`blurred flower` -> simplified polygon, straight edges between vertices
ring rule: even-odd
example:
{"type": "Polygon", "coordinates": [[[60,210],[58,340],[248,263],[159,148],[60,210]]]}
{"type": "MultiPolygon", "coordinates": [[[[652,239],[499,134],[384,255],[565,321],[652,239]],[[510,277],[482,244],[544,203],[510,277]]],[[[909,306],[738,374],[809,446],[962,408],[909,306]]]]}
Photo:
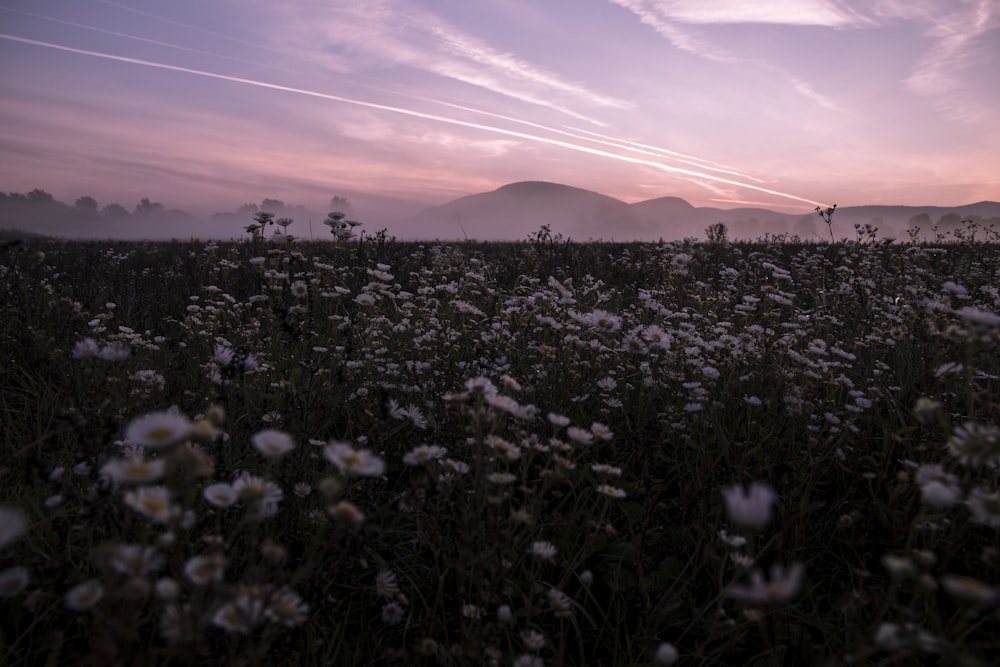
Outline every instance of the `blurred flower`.
{"type": "Polygon", "coordinates": [[[74,344],[71,355],[73,359],[86,359],[95,358],[99,352],[99,347],[95,340],[91,338],[85,338],[74,344]]]}
{"type": "Polygon", "coordinates": [[[170,492],[166,487],[160,486],[153,487],[141,487],[134,491],[127,492],[124,497],[125,504],[150,519],[157,523],[168,523],[173,513],[173,508],[170,501],[170,492]]]}
{"type": "Polygon", "coordinates": [[[627,495],[624,490],[607,484],[601,484],[596,489],[598,493],[616,499],[624,499],[627,495]]]}
{"type": "Polygon", "coordinates": [[[30,581],[30,578],[26,569],[20,566],[16,566],[0,572],[0,598],[12,598],[25,589],[30,581]]]}
{"type": "Polygon", "coordinates": [[[533,555],[542,560],[548,561],[552,561],[557,554],[557,548],[549,542],[545,541],[536,541],[532,543],[530,551],[533,555]]]}
{"type": "Polygon", "coordinates": [[[356,450],[347,443],[339,442],[331,442],[325,447],[323,452],[326,459],[335,465],[341,473],[352,476],[375,477],[383,475],[385,467],[384,462],[368,450],[356,450]]]}
{"type": "Polygon", "coordinates": [[[776,496],[770,486],[760,483],[753,483],[747,492],[742,485],[736,485],[723,489],[723,493],[727,514],[731,521],[741,527],[753,530],[760,530],[766,527],[771,521],[772,509],[776,496]]]}
{"type": "Polygon", "coordinates": [[[162,478],[164,471],[164,461],[159,459],[147,461],[139,459],[110,459],[101,469],[101,474],[109,478],[115,483],[124,484],[134,483],[138,484],[152,482],[162,478]]]}
{"type": "Polygon", "coordinates": [[[787,572],[782,566],[776,565],[771,568],[771,581],[765,581],[763,573],[759,570],[752,572],[750,586],[730,585],[724,591],[725,596],[740,602],[751,605],[759,606],[785,603],[791,601],[798,594],[805,571],[804,564],[795,562],[787,572]]]}
{"type": "Polygon", "coordinates": [[[1000,467],[1000,429],[994,426],[968,421],[955,428],[947,444],[948,451],[963,464],[970,467],[986,466],[993,468],[1000,467]]]}
{"type": "Polygon", "coordinates": [[[961,601],[984,606],[993,606],[1000,598],[1000,591],[984,582],[974,578],[952,574],[944,574],[940,580],[941,586],[951,596],[961,601]]]}
{"type": "Polygon", "coordinates": [[[297,593],[287,588],[282,588],[275,592],[269,597],[267,606],[264,613],[267,618],[273,622],[286,627],[295,627],[304,623],[308,616],[310,608],[297,593]]]}
{"type": "Polygon", "coordinates": [[[66,593],[64,600],[65,606],[72,611],[85,611],[95,606],[104,597],[104,588],[97,580],[92,579],[75,586],[66,593]]]}
{"type": "Polygon", "coordinates": [[[227,563],[226,559],[222,555],[216,554],[191,557],[185,564],[184,569],[184,573],[188,580],[197,585],[206,585],[210,583],[222,581],[227,563]]]}
{"type": "Polygon", "coordinates": [[[164,411],[148,413],[132,420],[125,428],[124,437],[127,442],[151,448],[160,448],[174,444],[188,437],[191,430],[191,421],[185,416],[176,412],[164,411]]]}
{"type": "Polygon", "coordinates": [[[393,601],[387,603],[382,607],[381,616],[382,621],[389,625],[395,625],[401,622],[405,616],[405,609],[400,603],[393,601]]]}
{"type": "Polygon", "coordinates": [[[976,521],[996,529],[1000,529],[1000,492],[993,491],[983,486],[978,486],[971,491],[965,503],[976,521]]]}
{"type": "Polygon", "coordinates": [[[403,461],[405,465],[412,466],[422,465],[436,459],[438,459],[446,455],[448,450],[443,447],[435,445],[420,445],[404,455],[403,461]]]}
{"type": "Polygon", "coordinates": [[[255,594],[241,594],[234,599],[222,605],[212,617],[212,624],[222,628],[230,633],[248,634],[255,628],[262,623],[265,617],[265,608],[263,600],[255,594]]]}
{"type": "Polygon", "coordinates": [[[375,580],[376,591],[379,596],[387,598],[393,598],[399,591],[396,575],[391,571],[387,569],[382,569],[377,574],[375,580]]]}
{"type": "Polygon", "coordinates": [[[941,649],[939,640],[922,628],[913,623],[882,623],[876,631],[875,642],[879,648],[892,653],[915,647],[925,652],[937,652],[941,649]]]}
{"type": "Polygon", "coordinates": [[[225,483],[216,483],[208,486],[203,490],[203,496],[208,502],[214,506],[224,508],[232,506],[238,499],[238,494],[231,484],[225,483]]]}
{"type": "Polygon", "coordinates": [[[291,436],[285,432],[273,429],[265,429],[253,435],[251,439],[252,444],[261,454],[267,458],[277,458],[289,452],[295,447],[295,443],[291,436]]]}
{"type": "Polygon", "coordinates": [[[674,645],[670,643],[664,642],[659,645],[655,653],[655,662],[660,665],[667,666],[674,665],[678,659],[678,652],[674,645]]]}

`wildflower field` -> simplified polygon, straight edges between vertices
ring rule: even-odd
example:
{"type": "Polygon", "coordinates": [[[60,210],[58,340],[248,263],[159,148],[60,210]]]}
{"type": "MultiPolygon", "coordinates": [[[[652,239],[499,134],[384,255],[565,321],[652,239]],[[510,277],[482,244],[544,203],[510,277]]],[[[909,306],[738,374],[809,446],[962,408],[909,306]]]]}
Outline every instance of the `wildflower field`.
{"type": "Polygon", "coordinates": [[[27,241],[0,249],[0,448],[0,665],[689,665],[991,664],[1000,653],[1000,245],[979,243],[750,243],[582,244],[542,237],[519,243],[405,244],[382,236],[342,242],[146,243],[27,241]]]}

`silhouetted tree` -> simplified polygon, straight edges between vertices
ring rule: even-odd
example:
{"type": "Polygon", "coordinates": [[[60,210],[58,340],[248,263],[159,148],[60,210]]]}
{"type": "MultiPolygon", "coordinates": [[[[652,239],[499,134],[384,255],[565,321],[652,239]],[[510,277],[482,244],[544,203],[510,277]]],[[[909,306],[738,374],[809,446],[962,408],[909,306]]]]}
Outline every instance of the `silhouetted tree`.
{"type": "Polygon", "coordinates": [[[54,202],[54,197],[49,193],[41,189],[36,188],[27,194],[27,200],[33,203],[50,203],[54,202]]]}
{"type": "Polygon", "coordinates": [[[142,198],[140,202],[135,208],[134,217],[142,217],[149,218],[157,216],[163,213],[164,208],[162,204],[157,202],[152,202],[147,198],[142,198]]]}
{"type": "Polygon", "coordinates": [[[283,201],[275,199],[265,199],[262,201],[259,211],[268,212],[277,215],[283,212],[285,208],[285,204],[283,201]]]}
{"type": "Polygon", "coordinates": [[[329,203],[329,211],[341,212],[349,216],[352,212],[352,206],[348,199],[345,197],[337,195],[337,196],[332,197],[329,203]]]}
{"type": "Polygon", "coordinates": [[[99,217],[98,208],[98,203],[93,197],[87,196],[80,196],[75,203],[75,212],[79,217],[90,220],[95,219],[99,217]]]}
{"type": "Polygon", "coordinates": [[[118,220],[132,217],[128,210],[116,203],[111,203],[103,208],[101,211],[101,217],[110,220],[118,220]]]}

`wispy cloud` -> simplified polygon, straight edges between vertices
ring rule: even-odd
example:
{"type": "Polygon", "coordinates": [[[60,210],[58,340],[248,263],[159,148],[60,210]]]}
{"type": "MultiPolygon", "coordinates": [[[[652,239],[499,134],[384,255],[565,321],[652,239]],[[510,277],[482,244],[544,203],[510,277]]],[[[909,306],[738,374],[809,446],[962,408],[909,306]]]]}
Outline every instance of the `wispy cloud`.
{"type": "MultiPolygon", "coordinates": [[[[0,10],[49,22],[59,24],[142,43],[154,45],[194,54],[208,56],[214,59],[221,59],[262,68],[287,71],[293,71],[287,68],[272,64],[235,57],[211,51],[189,47],[165,41],[107,29],[74,21],[66,20],[9,7],[0,6],[0,10]]],[[[108,3],[117,6],[121,6],[116,3],[108,3]]]]}
{"type": "Polygon", "coordinates": [[[965,3],[949,3],[945,6],[934,5],[937,11],[926,17],[927,25],[926,33],[934,40],[933,46],[920,58],[906,84],[910,90],[932,99],[945,114],[956,119],[995,127],[996,109],[994,103],[984,103],[982,93],[968,75],[976,69],[996,73],[1000,67],[1000,50],[997,45],[997,31],[1000,27],[1000,9],[994,0],[977,0],[965,3]]]}
{"type": "Polygon", "coordinates": [[[301,57],[321,62],[331,51],[349,53],[359,69],[403,66],[450,79],[524,102],[548,108],[578,119],[602,125],[599,121],[577,110],[577,105],[584,108],[629,109],[631,103],[604,94],[533,63],[465,31],[435,14],[399,0],[371,0],[367,2],[338,2],[332,3],[301,0],[274,6],[280,14],[283,27],[275,36],[301,57]]]}
{"type": "Polygon", "coordinates": [[[626,155],[569,141],[451,117],[336,95],[308,89],[277,84],[259,80],[226,75],[214,72],[72,47],[0,33],[0,39],[81,55],[181,73],[331,101],[486,132],[626,163],[654,168],[675,175],[691,182],[708,182],[738,187],[812,205],[823,205],[818,202],[793,194],[732,178],[724,177],[701,170],[684,168],[657,160],[626,155]]]}
{"type": "Polygon", "coordinates": [[[861,15],[849,8],[845,3],[827,0],[706,0],[628,0],[628,5],[639,5],[658,16],[682,23],[703,24],[761,23],[791,25],[812,25],[832,27],[843,27],[864,21],[861,15]]]}

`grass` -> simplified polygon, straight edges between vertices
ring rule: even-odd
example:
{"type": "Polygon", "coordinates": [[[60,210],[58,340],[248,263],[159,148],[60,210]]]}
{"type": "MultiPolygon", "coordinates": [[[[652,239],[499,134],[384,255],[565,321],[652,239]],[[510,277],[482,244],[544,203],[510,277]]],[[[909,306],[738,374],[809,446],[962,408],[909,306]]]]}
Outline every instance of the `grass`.
{"type": "Polygon", "coordinates": [[[782,243],[400,243],[382,236],[350,243],[90,243],[27,239],[2,251],[0,539],[0,661],[4,664],[211,665],[621,665],[682,664],[892,664],[935,657],[947,664],[986,664],[997,649],[1000,548],[998,291],[1000,248],[996,244],[782,243]]]}

